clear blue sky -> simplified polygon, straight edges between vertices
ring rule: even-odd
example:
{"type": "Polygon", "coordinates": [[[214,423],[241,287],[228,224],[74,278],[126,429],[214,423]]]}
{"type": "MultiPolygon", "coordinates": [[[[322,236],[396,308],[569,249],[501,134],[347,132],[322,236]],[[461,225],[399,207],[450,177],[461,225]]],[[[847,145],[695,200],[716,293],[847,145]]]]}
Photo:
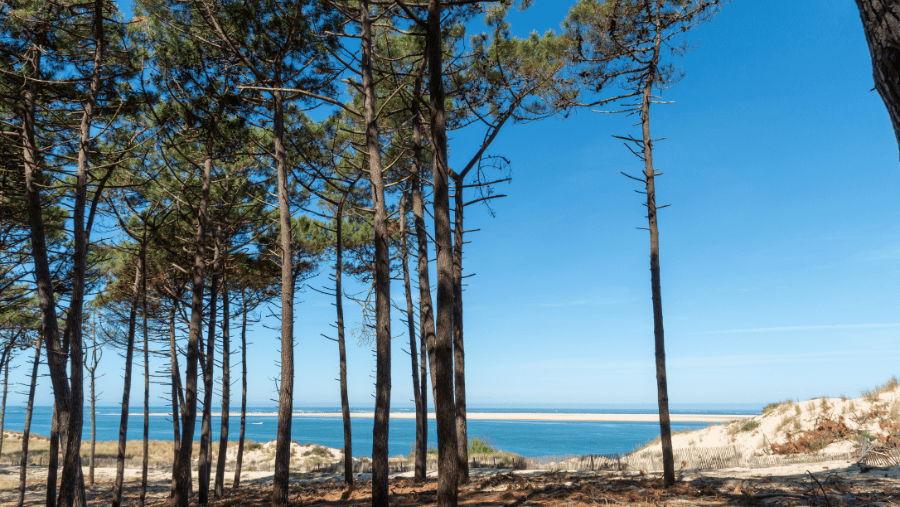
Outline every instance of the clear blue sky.
{"type": "MultiPolygon", "coordinates": [[[[661,212],[661,263],[670,399],[673,406],[762,404],[790,397],[854,395],[899,373],[900,345],[900,231],[898,150],[882,100],[872,89],[871,65],[858,13],[852,1],[753,1],[728,3],[716,20],[692,33],[699,46],[679,61],[686,77],[664,96],[677,103],[654,108],[652,135],[669,139],[656,145],[655,165],[666,174],[658,181],[658,202],[674,204],[661,212]]],[[[479,207],[467,212],[467,229],[481,229],[466,247],[465,274],[475,273],[465,293],[468,398],[470,406],[650,407],[656,402],[647,232],[640,197],[619,171],[639,172],[641,165],[611,134],[636,133],[630,118],[582,111],[566,119],[506,127],[490,152],[511,159],[514,182],[501,190],[510,196],[495,203],[496,219],[479,207]]],[[[296,309],[296,405],[338,405],[337,345],[319,336],[330,332],[334,314],[330,299],[307,289],[296,309]]],[[[278,333],[258,326],[252,331],[250,404],[273,405],[278,333]]],[[[360,410],[372,406],[374,361],[369,346],[349,346],[350,400],[360,410]]],[[[572,1],[537,0],[531,10],[511,16],[517,34],[557,29],[572,1]]],[[[412,398],[406,327],[395,321],[392,405],[409,406],[412,398]]],[[[106,353],[101,405],[115,405],[121,398],[121,357],[106,353]]],[[[471,157],[480,132],[456,132],[451,141],[451,165],[471,157]]],[[[42,379],[38,403],[51,404],[49,380],[42,379]]],[[[165,388],[155,387],[151,404],[162,405],[165,388]]],[[[402,301],[402,284],[393,285],[393,294],[402,301]]]]}

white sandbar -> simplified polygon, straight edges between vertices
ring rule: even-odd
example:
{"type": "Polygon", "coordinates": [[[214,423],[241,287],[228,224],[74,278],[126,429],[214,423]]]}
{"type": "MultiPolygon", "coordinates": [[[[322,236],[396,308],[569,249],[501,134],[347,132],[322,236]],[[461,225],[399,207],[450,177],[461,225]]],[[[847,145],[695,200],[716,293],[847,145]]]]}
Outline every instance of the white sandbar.
{"type": "MultiPolygon", "coordinates": [[[[491,413],[471,412],[467,414],[467,420],[508,420],[531,421],[582,422],[659,422],[659,414],[649,414],[571,413],[491,413]]],[[[688,423],[722,423],[742,419],[749,419],[752,415],[698,414],[670,414],[670,422],[688,423]]],[[[338,418],[343,416],[340,412],[326,413],[294,412],[293,417],[326,418],[338,418]]],[[[415,419],[415,413],[390,413],[391,419],[415,419]]],[[[277,412],[255,412],[247,413],[247,417],[277,417],[277,412]]],[[[374,418],[374,412],[351,412],[351,418],[374,418]]],[[[172,416],[166,413],[153,413],[152,416],[172,416]]],[[[428,413],[429,419],[435,419],[435,413],[428,413]]],[[[230,417],[240,417],[239,413],[232,412],[230,417]]],[[[130,416],[141,416],[141,413],[131,413],[130,416]]]]}

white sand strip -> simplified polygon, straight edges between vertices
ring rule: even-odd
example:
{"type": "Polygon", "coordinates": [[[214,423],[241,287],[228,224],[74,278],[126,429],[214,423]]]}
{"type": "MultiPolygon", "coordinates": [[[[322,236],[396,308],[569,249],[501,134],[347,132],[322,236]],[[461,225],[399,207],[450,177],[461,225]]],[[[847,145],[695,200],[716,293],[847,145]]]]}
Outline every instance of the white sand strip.
{"type": "MultiPolygon", "coordinates": [[[[561,422],[659,422],[659,414],[619,414],[597,413],[593,414],[575,413],[481,413],[471,412],[466,415],[468,420],[550,421],[561,422]]],[[[698,422],[719,423],[750,418],[750,415],[695,414],[670,414],[670,422],[698,422]]],[[[342,418],[342,413],[304,413],[296,412],[292,417],[327,418],[342,418]]],[[[415,419],[415,413],[391,413],[390,418],[395,419],[415,419]]],[[[351,418],[374,418],[374,413],[368,412],[351,412],[351,418]]],[[[247,417],[277,417],[277,413],[273,412],[257,413],[247,413],[247,417]]],[[[153,413],[152,416],[172,416],[166,413],[153,413]]],[[[239,417],[240,413],[230,413],[231,417],[239,417]]],[[[435,413],[429,413],[429,419],[435,419],[435,413]]],[[[141,416],[141,414],[132,412],[131,416],[141,416]]]]}

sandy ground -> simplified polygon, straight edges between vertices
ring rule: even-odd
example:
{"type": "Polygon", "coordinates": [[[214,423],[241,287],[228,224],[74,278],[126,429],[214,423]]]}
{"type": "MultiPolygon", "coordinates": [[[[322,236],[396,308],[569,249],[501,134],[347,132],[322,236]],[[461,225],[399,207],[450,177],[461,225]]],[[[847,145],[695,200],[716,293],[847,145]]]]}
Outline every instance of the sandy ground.
{"type": "MultiPolygon", "coordinates": [[[[534,421],[583,422],[659,422],[659,414],[582,414],[560,413],[468,413],[466,417],[470,420],[511,420],[534,421]]],[[[671,422],[699,422],[720,423],[746,419],[752,417],[748,415],[691,414],[670,414],[671,422]]],[[[338,418],[342,417],[342,413],[307,413],[297,412],[292,417],[317,417],[338,418]]],[[[415,419],[416,415],[412,413],[390,413],[390,419],[415,419]]],[[[249,417],[277,417],[277,413],[257,412],[245,414],[249,417]]],[[[374,418],[374,413],[353,412],[350,418],[374,418]]],[[[172,416],[166,413],[151,413],[150,416],[172,416]]],[[[435,413],[428,413],[429,419],[435,420],[435,413]]],[[[231,417],[239,417],[241,413],[231,413],[231,417]]],[[[142,416],[144,414],[128,414],[133,417],[142,416]]]]}
{"type": "MultiPolygon", "coordinates": [[[[472,483],[460,488],[460,505],[531,505],[567,507],[577,505],[605,505],[614,504],[634,506],[655,505],[774,505],[779,506],[900,505],[900,471],[897,467],[877,469],[864,474],[849,460],[758,469],[737,468],[706,471],[688,471],[678,474],[678,485],[670,490],[662,489],[660,474],[609,472],[550,473],[546,471],[479,469],[471,471],[472,483]]],[[[350,495],[345,489],[340,475],[291,474],[292,502],[298,505],[370,505],[370,474],[356,475],[357,487],[350,495]]],[[[230,478],[226,478],[226,498],[211,501],[210,505],[268,506],[267,494],[271,491],[271,472],[242,473],[242,489],[232,491],[230,478]]],[[[429,473],[428,482],[418,485],[411,483],[412,472],[391,475],[391,505],[434,505],[435,472],[429,473]]],[[[147,505],[163,505],[167,502],[170,483],[170,470],[152,470],[149,475],[147,505]]],[[[94,505],[109,502],[115,470],[111,468],[96,469],[96,484],[87,488],[88,503],[94,505]]],[[[25,505],[40,505],[44,503],[46,469],[31,467],[25,505]]],[[[140,491],[139,470],[126,470],[123,505],[135,505],[140,491]]],[[[0,465],[0,505],[14,505],[17,492],[5,481],[18,469],[0,465]]]]}

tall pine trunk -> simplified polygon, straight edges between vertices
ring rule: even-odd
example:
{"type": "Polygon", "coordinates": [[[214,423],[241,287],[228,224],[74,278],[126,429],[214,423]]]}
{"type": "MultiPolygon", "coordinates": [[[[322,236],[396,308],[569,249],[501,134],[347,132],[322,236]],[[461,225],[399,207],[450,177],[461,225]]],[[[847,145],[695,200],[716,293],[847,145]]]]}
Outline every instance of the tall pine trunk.
{"type": "Polygon", "coordinates": [[[179,404],[178,400],[178,396],[180,392],[180,375],[177,357],[176,336],[176,326],[175,322],[177,310],[177,300],[173,300],[170,312],[170,354],[171,392],[173,435],[173,454],[172,473],[170,497],[174,497],[176,486],[176,472],[179,454],[180,444],[179,404]]]}
{"type": "Polygon", "coordinates": [[[54,404],[51,423],[49,449],[48,450],[48,469],[46,499],[46,503],[47,507],[55,507],[57,504],[57,485],[58,471],[59,449],[59,414],[56,406],[54,404]]]}
{"type": "Polygon", "coordinates": [[[143,452],[142,461],[141,488],[139,503],[139,507],[144,507],[146,498],[147,481],[148,477],[149,447],[149,394],[150,382],[149,359],[149,345],[147,305],[146,274],[146,249],[142,247],[142,255],[145,257],[141,263],[143,271],[142,280],[142,320],[144,352],[144,374],[143,437],[142,448],[143,452]]]}
{"type": "Polygon", "coordinates": [[[659,253],[659,237],[655,188],[655,172],[652,160],[652,139],[650,133],[650,107],[652,100],[652,90],[655,80],[660,55],[662,30],[658,2],[655,14],[656,39],[651,61],[642,95],[641,118],[643,153],[645,168],[644,172],[646,184],[648,226],[650,234],[650,249],[651,283],[654,325],[657,388],[665,487],[671,486],[675,482],[671,427],[668,402],[663,319],[661,296],[659,253]]]}
{"type": "Polygon", "coordinates": [[[23,431],[22,449],[20,459],[17,507],[23,507],[27,475],[28,453],[28,449],[30,441],[30,431],[38,373],[40,362],[41,349],[43,338],[43,332],[40,330],[38,340],[35,347],[35,356],[32,365],[32,371],[26,410],[25,425],[23,431]]]}
{"type": "Polygon", "coordinates": [[[336,252],[335,271],[336,321],[338,337],[340,374],[339,378],[344,442],[344,479],[348,489],[354,486],[353,474],[352,437],[347,376],[347,363],[345,341],[345,331],[343,309],[342,277],[343,259],[343,208],[348,195],[343,195],[337,207],[336,216],[336,252]]]}
{"type": "Polygon", "coordinates": [[[132,298],[129,316],[129,325],[126,344],[126,354],[124,380],[117,452],[116,471],[116,476],[114,484],[112,506],[117,507],[121,506],[121,501],[124,476],[124,465],[126,449],[128,421],[134,347],[136,328],[136,317],[143,271],[142,267],[144,255],[139,255],[135,273],[135,278],[132,288],[132,298]]]}
{"type": "Polygon", "coordinates": [[[97,355],[96,332],[96,317],[91,322],[92,348],[92,359],[90,371],[90,384],[91,422],[91,436],[89,466],[89,484],[94,485],[95,479],[96,433],[96,403],[97,399],[96,392],[96,371],[99,360],[97,355]]]}
{"type": "Polygon", "coordinates": [[[454,220],[453,271],[454,303],[453,310],[454,354],[454,386],[456,409],[457,455],[459,471],[459,483],[464,484],[469,481],[467,425],[466,412],[465,367],[465,360],[463,334],[462,270],[464,224],[463,176],[454,178],[454,220]]]}
{"type": "MultiPolygon", "coordinates": [[[[423,427],[422,440],[427,443],[427,424],[428,400],[427,392],[428,362],[433,363],[433,342],[435,337],[433,304],[431,294],[428,261],[428,235],[424,217],[423,186],[421,175],[422,159],[421,119],[419,102],[421,98],[421,82],[417,79],[412,104],[413,158],[410,172],[412,177],[411,190],[412,206],[417,244],[417,278],[419,289],[420,361],[420,384],[422,403],[426,422],[423,427]]],[[[425,444],[416,453],[416,470],[414,476],[415,482],[424,482],[427,470],[427,450],[425,444]],[[421,470],[419,465],[422,461],[421,470]]],[[[432,389],[434,389],[434,372],[432,368],[432,389]]]]}
{"type": "Polygon", "coordinates": [[[103,13],[105,5],[104,0],[94,0],[92,13],[94,56],[88,93],[83,105],[78,148],[72,218],[73,236],[72,277],[72,288],[66,322],[66,330],[70,369],[69,378],[71,402],[66,408],[68,413],[60,416],[60,430],[63,443],[63,465],[58,503],[62,507],[83,507],[86,502],[80,452],[82,438],[84,397],[83,338],[83,311],[87,264],[87,254],[90,231],[85,227],[90,145],[92,141],[92,130],[95,110],[100,93],[102,65],[105,48],[104,19],[103,13]]]}
{"type": "MultiPolygon", "coordinates": [[[[51,429],[59,430],[60,417],[67,417],[63,427],[67,427],[72,399],[66,368],[66,355],[62,349],[52,277],[50,271],[45,229],[42,210],[41,195],[42,177],[38,163],[38,152],[35,136],[36,105],[39,86],[35,79],[29,79],[22,90],[23,130],[22,142],[26,205],[30,232],[34,278],[47,354],[54,399],[54,418],[51,429]]],[[[35,43],[28,53],[31,64],[30,75],[36,79],[40,75],[42,50],[35,43]]],[[[48,470],[47,491],[47,507],[54,507],[56,503],[56,481],[57,469],[48,470]]],[[[58,443],[51,434],[51,450],[58,449],[58,443]]],[[[57,458],[51,453],[50,459],[55,463],[57,458]]]]}
{"type": "Polygon", "coordinates": [[[275,507],[288,507],[288,502],[291,431],[293,399],[294,363],[293,321],[293,306],[294,292],[291,215],[288,191],[286,150],[284,144],[284,105],[281,91],[273,91],[274,112],[273,119],[273,140],[277,177],[279,209],[282,296],[281,301],[281,370],[275,459],[272,502],[275,507]]]}
{"type": "Polygon", "coordinates": [[[3,386],[2,399],[0,399],[0,455],[2,455],[2,450],[4,438],[4,428],[6,407],[8,388],[9,362],[11,362],[11,358],[10,354],[7,354],[7,358],[3,365],[3,386]]]}
{"type": "Polygon", "coordinates": [[[411,360],[414,400],[416,412],[415,468],[414,475],[414,481],[421,482],[425,475],[425,449],[427,445],[425,438],[425,429],[427,425],[427,411],[422,402],[422,390],[420,389],[419,376],[418,353],[416,344],[415,319],[410,277],[408,238],[406,223],[406,211],[405,207],[407,194],[405,194],[400,205],[400,237],[402,268],[404,285],[407,307],[407,319],[410,347],[409,351],[411,360]]]}
{"type": "Polygon", "coordinates": [[[246,413],[247,386],[246,347],[247,313],[247,304],[245,292],[245,288],[241,286],[242,310],[241,349],[242,379],[242,389],[241,406],[240,425],[238,445],[233,485],[235,489],[239,487],[245,437],[246,413]]]}
{"type": "Polygon", "coordinates": [[[209,198],[212,164],[212,160],[208,155],[204,162],[200,202],[198,208],[198,221],[195,242],[195,255],[192,273],[192,286],[191,317],[186,358],[185,385],[185,402],[182,414],[182,423],[181,444],[179,449],[176,482],[175,507],[188,507],[190,499],[191,469],[191,457],[196,418],[197,396],[197,366],[199,355],[199,344],[202,331],[202,320],[205,265],[205,248],[207,221],[207,209],[209,198]]]}
{"type": "Polygon", "coordinates": [[[204,385],[204,390],[198,470],[198,504],[203,505],[208,504],[211,463],[211,412],[212,408],[215,341],[215,332],[218,309],[217,304],[218,300],[219,278],[218,273],[213,273],[212,278],[210,296],[207,339],[206,344],[205,365],[202,370],[204,385]]]}
{"type": "Polygon", "coordinates": [[[434,389],[438,442],[439,464],[437,501],[438,507],[456,507],[458,500],[458,477],[456,415],[453,390],[453,338],[452,334],[453,316],[453,258],[448,185],[449,169],[448,165],[445,108],[445,95],[443,81],[442,7],[440,0],[428,0],[427,43],[429,62],[429,93],[431,113],[431,129],[433,152],[433,182],[434,234],[437,262],[437,302],[435,338],[430,356],[434,389]]]}
{"type": "Polygon", "coordinates": [[[222,330],[222,343],[223,347],[222,366],[222,399],[220,435],[214,491],[214,497],[221,498],[224,494],[224,479],[229,429],[230,389],[230,303],[228,289],[227,267],[223,261],[222,298],[222,309],[223,313],[222,330]]]}
{"type": "Polygon", "coordinates": [[[381,147],[376,109],[376,96],[373,75],[373,42],[368,0],[361,0],[359,4],[361,41],[361,61],[362,87],[365,100],[364,109],[366,149],[374,215],[373,223],[375,248],[375,271],[374,275],[376,335],[376,378],[372,460],[372,507],[388,507],[390,492],[388,486],[389,465],[388,460],[388,444],[391,379],[390,286],[391,281],[390,264],[390,239],[388,231],[388,219],[382,168],[381,147]]]}

